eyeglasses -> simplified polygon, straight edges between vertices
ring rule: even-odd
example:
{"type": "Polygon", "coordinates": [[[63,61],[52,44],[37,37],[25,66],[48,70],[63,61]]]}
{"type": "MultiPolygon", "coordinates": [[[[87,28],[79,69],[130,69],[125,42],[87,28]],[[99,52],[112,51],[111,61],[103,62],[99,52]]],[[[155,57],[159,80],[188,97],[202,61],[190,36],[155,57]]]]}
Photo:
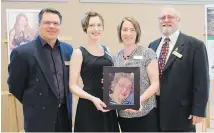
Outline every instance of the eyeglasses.
{"type": "Polygon", "coordinates": [[[124,88],[129,91],[133,90],[132,89],[132,87],[131,86],[127,86],[123,84],[119,83],[118,84],[120,88],[124,88]]]}
{"type": "Polygon", "coordinates": [[[46,25],[50,26],[52,24],[55,26],[59,26],[61,24],[59,22],[51,21],[44,21],[40,23],[44,24],[42,25],[46,25]]]}
{"type": "Polygon", "coordinates": [[[171,20],[175,18],[176,17],[171,15],[168,15],[164,16],[158,17],[158,19],[163,21],[164,20],[167,18],[167,19],[171,20]]]}

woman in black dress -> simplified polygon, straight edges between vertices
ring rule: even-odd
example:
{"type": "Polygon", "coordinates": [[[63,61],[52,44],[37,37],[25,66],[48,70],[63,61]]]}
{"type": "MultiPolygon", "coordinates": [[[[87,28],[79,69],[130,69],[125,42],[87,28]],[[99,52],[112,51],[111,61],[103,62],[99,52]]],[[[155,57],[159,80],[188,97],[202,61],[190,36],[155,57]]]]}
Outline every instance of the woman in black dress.
{"type": "Polygon", "coordinates": [[[76,132],[117,132],[119,131],[117,118],[116,111],[112,111],[104,109],[106,106],[104,102],[102,101],[103,97],[103,92],[101,80],[103,77],[103,66],[111,66],[113,65],[111,57],[108,52],[107,47],[100,45],[99,41],[103,31],[104,27],[104,21],[101,15],[95,12],[88,12],[85,16],[82,21],[82,26],[83,30],[87,35],[87,42],[82,46],[74,51],[72,57],[70,65],[70,80],[69,84],[71,92],[79,97],[76,114],[74,130],[76,132]],[[84,86],[82,90],[77,85],[80,74],[83,81],[84,86]]]}

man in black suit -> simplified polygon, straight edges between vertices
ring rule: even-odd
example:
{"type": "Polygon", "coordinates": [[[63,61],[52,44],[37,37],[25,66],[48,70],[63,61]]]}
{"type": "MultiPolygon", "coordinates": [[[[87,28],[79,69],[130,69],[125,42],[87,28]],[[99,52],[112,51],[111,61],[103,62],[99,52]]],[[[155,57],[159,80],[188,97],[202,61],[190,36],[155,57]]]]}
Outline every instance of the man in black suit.
{"type": "Polygon", "coordinates": [[[38,25],[40,34],[35,40],[26,44],[20,46],[14,49],[11,54],[10,59],[10,63],[8,68],[9,74],[8,83],[9,87],[9,91],[21,102],[23,106],[24,118],[24,128],[26,132],[53,132],[57,131],[62,132],[67,132],[71,131],[72,126],[71,119],[71,111],[70,113],[71,102],[72,101],[68,100],[70,95],[69,92],[68,82],[69,74],[69,63],[72,52],[72,46],[66,43],[59,41],[57,38],[60,32],[60,28],[62,20],[62,16],[56,9],[47,8],[40,11],[38,18],[40,20],[38,25]]]}
{"type": "Polygon", "coordinates": [[[208,101],[209,85],[208,62],[206,49],[205,44],[201,41],[193,37],[184,34],[180,32],[179,28],[180,16],[178,11],[173,8],[169,6],[165,6],[161,11],[158,18],[160,30],[162,34],[162,37],[150,43],[149,47],[156,51],[158,58],[160,78],[160,96],[157,97],[158,103],[160,123],[160,131],[195,132],[195,124],[201,122],[203,117],[205,117],[207,101],[208,101]]]}

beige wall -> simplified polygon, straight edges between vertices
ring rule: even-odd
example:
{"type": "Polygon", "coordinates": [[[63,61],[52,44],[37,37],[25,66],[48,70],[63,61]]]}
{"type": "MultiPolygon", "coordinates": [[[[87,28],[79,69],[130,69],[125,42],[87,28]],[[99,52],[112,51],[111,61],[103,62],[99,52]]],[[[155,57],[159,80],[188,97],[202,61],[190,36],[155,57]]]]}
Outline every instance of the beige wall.
{"type": "MultiPolygon", "coordinates": [[[[79,3],[79,0],[69,0],[69,2],[67,3],[30,3],[25,2],[21,3],[15,2],[2,2],[2,26],[1,24],[2,30],[2,39],[6,39],[6,9],[41,9],[47,7],[51,7],[55,8],[61,12],[63,17],[63,22],[61,36],[72,37],[72,41],[67,41],[75,47],[78,47],[85,42],[85,35],[82,30],[80,23],[81,19],[84,15],[84,13],[90,10],[96,11],[103,15],[105,22],[105,30],[104,35],[102,39],[103,44],[107,44],[113,53],[119,50],[123,46],[118,43],[116,31],[116,28],[121,19],[125,16],[134,16],[140,23],[142,29],[144,33],[141,39],[141,44],[146,46],[152,41],[160,36],[158,26],[157,19],[157,15],[158,9],[163,5],[157,4],[100,4],[79,3]]],[[[181,13],[181,28],[183,32],[189,34],[198,38],[204,40],[203,34],[204,32],[204,5],[174,5],[181,13]]],[[[2,65],[1,69],[2,86],[2,90],[8,90],[6,82],[8,76],[7,69],[8,62],[7,57],[7,44],[2,44],[2,65]]],[[[21,107],[19,104],[18,108],[19,120],[20,125],[19,126],[20,129],[23,129],[23,124],[21,107]]],[[[2,105],[3,112],[7,112],[8,107],[6,103],[7,103],[7,97],[3,96],[2,99],[3,104],[2,105]]],[[[8,116],[5,114],[2,121],[3,131],[7,131],[8,124],[6,122],[8,116]]]]}

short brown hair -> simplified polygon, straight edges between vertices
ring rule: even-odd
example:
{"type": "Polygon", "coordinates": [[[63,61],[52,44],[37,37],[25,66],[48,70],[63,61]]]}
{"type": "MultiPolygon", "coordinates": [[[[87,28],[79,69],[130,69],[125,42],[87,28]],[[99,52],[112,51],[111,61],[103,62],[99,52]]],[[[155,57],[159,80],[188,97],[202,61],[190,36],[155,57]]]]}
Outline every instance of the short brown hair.
{"type": "Polygon", "coordinates": [[[98,16],[102,22],[102,23],[104,29],[104,20],[102,16],[98,13],[96,12],[90,11],[86,13],[85,16],[81,21],[82,27],[84,32],[87,33],[88,25],[89,25],[89,21],[91,17],[94,17],[98,16]]]}
{"type": "Polygon", "coordinates": [[[61,24],[62,22],[62,16],[60,12],[53,8],[45,8],[41,10],[38,16],[38,20],[40,24],[44,13],[50,13],[57,14],[59,16],[60,22],[61,24]]]}
{"type": "Polygon", "coordinates": [[[135,42],[136,44],[140,41],[141,33],[141,29],[139,24],[137,20],[132,17],[124,17],[120,23],[119,24],[117,28],[117,30],[119,41],[121,44],[123,42],[121,36],[121,30],[124,22],[127,21],[131,22],[133,25],[135,29],[137,34],[135,42]]]}

